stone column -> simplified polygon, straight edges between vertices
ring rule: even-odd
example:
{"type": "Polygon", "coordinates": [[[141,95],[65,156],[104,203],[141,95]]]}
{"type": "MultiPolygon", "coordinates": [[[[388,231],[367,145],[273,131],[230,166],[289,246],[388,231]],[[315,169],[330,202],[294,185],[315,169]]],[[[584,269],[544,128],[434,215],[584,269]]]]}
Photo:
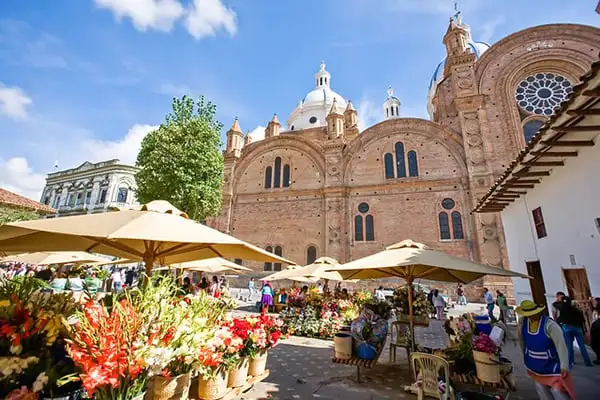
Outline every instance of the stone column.
{"type": "Polygon", "coordinates": [[[325,158],[325,166],[326,170],[324,180],[325,184],[324,193],[324,208],[325,216],[324,220],[325,244],[322,254],[335,258],[342,262],[346,261],[346,251],[347,245],[346,240],[346,236],[343,232],[346,226],[345,215],[345,190],[343,184],[343,173],[342,169],[344,138],[340,137],[335,139],[327,141],[324,146],[325,158]]]}

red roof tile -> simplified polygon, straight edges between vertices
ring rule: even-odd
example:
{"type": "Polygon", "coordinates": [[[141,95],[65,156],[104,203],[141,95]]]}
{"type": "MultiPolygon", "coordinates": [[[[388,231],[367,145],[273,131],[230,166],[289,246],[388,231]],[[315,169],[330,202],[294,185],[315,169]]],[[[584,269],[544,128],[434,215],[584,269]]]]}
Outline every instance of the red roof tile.
{"type": "Polygon", "coordinates": [[[54,213],[57,211],[52,208],[48,206],[28,198],[9,191],[2,188],[0,188],[0,204],[3,204],[15,207],[20,207],[36,211],[40,213],[54,213]]]}

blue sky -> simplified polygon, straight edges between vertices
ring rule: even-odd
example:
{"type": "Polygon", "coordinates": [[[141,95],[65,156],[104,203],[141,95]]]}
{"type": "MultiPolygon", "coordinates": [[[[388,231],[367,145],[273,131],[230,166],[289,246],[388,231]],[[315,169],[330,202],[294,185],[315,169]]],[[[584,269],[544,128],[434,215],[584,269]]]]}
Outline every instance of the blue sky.
{"type": "MultiPolygon", "coordinates": [[[[46,177],[57,159],[61,169],[74,167],[83,162],[114,158],[133,163],[143,135],[164,120],[173,96],[203,94],[218,105],[218,117],[228,129],[237,114],[243,129],[251,131],[265,125],[275,111],[284,122],[299,100],[313,87],[313,75],[323,59],[332,75],[332,89],[354,102],[365,127],[380,120],[387,86],[391,85],[402,102],[402,116],[426,117],[425,103],[430,76],[445,52],[441,41],[455,4],[451,0],[0,0],[0,186],[37,199],[46,177]]],[[[568,22],[599,26],[600,18],[594,11],[597,0],[531,0],[461,0],[464,21],[471,26],[474,39],[493,43],[519,29],[547,23],[568,22]]]]}

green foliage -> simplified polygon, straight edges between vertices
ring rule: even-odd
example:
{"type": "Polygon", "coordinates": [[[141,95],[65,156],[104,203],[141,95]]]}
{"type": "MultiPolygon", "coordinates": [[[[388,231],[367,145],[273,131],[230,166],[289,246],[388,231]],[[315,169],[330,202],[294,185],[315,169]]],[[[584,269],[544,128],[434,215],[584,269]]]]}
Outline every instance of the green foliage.
{"type": "Polygon", "coordinates": [[[19,299],[21,302],[26,303],[30,302],[32,297],[41,289],[49,288],[49,285],[45,282],[37,278],[25,276],[20,276],[12,279],[6,279],[0,280],[0,300],[7,300],[13,298],[19,299]]]}
{"type": "Polygon", "coordinates": [[[220,150],[220,132],[223,125],[215,119],[216,106],[201,96],[197,102],[185,95],[181,99],[173,98],[172,112],[167,115],[165,121],[157,130],[150,133],[144,138],[136,163],[140,169],[136,176],[138,200],[143,204],[153,200],[167,200],[197,221],[202,221],[207,217],[217,215],[221,206],[221,190],[223,178],[223,157],[220,150]]]}
{"type": "Polygon", "coordinates": [[[0,225],[8,223],[28,220],[32,220],[39,219],[39,215],[36,212],[32,211],[21,210],[5,207],[0,206],[0,225]]]}

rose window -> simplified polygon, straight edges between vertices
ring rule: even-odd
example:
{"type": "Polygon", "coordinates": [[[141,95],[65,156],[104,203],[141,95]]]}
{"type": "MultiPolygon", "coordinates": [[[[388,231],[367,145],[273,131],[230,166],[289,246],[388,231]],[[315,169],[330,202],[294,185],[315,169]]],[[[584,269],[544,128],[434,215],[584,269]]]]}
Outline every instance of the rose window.
{"type": "Polygon", "coordinates": [[[573,90],[571,82],[563,76],[552,73],[538,73],[522,80],[517,87],[515,95],[517,102],[521,109],[530,114],[546,115],[547,116],[552,115],[554,112],[573,90]]]}

